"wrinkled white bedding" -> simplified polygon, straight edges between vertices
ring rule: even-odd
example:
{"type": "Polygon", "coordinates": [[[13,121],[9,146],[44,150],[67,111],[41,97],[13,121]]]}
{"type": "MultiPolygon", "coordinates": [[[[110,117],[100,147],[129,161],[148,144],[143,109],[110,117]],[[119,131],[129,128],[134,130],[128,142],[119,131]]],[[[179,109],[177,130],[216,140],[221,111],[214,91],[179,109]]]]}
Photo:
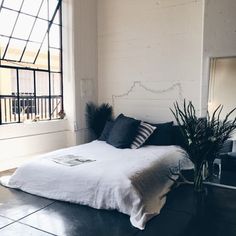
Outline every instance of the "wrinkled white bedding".
{"type": "Polygon", "coordinates": [[[0,179],[1,184],[11,188],[17,188],[29,193],[53,199],[67,201],[87,205],[99,209],[115,209],[122,213],[130,215],[130,220],[132,225],[140,229],[144,229],[146,222],[154,216],[158,214],[165,203],[166,199],[166,194],[169,190],[173,182],[167,177],[169,174],[169,169],[178,166],[181,162],[181,168],[187,169],[192,168],[192,164],[185,156],[183,150],[176,146],[146,146],[139,149],[118,149],[102,141],[95,141],[86,144],[59,150],[44,155],[20,167],[12,176],[4,177],[0,179]],[[66,166],[53,162],[52,158],[69,154],[81,156],[86,159],[91,159],[95,161],[75,166],[66,166]]]}

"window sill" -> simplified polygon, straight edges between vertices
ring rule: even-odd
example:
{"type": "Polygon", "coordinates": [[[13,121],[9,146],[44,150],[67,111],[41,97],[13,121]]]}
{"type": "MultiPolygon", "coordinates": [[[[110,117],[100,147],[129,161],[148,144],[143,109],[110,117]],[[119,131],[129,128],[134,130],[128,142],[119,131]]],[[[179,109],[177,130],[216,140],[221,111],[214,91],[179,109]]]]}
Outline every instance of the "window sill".
{"type": "Polygon", "coordinates": [[[17,138],[21,138],[25,137],[32,136],[47,134],[66,131],[68,130],[68,121],[65,119],[62,120],[45,121],[26,123],[20,123],[16,124],[4,125],[0,126],[0,140],[12,139],[17,138]]]}

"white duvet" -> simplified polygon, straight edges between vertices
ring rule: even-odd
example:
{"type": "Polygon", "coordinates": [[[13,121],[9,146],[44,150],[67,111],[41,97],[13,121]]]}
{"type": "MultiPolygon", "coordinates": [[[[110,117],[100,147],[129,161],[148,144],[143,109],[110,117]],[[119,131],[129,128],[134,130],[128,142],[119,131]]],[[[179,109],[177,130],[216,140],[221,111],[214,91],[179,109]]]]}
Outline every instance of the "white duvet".
{"type": "Polygon", "coordinates": [[[99,209],[115,209],[130,216],[130,220],[132,225],[140,229],[144,229],[146,222],[154,216],[158,214],[165,203],[166,199],[166,194],[173,183],[168,177],[170,168],[174,168],[180,165],[182,169],[187,169],[192,168],[192,164],[186,156],[182,149],[176,146],[146,146],[139,149],[118,149],[102,141],[95,141],[86,144],[59,150],[44,155],[20,167],[12,176],[2,177],[0,180],[1,184],[11,188],[17,188],[29,193],[48,198],[87,205],[99,209]],[[70,154],[78,156],[96,161],[81,164],[76,166],[66,166],[55,162],[52,159],[59,156],[66,156],[70,154]]]}

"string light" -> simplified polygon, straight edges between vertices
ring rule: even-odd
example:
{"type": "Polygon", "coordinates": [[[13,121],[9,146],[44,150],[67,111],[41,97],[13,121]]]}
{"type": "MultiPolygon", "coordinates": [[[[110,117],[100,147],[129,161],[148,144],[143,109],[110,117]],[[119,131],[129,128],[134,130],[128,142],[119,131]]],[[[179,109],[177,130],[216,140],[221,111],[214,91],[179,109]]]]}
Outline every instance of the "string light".
{"type": "Polygon", "coordinates": [[[130,93],[132,93],[135,88],[135,87],[139,86],[140,87],[146,91],[150,92],[151,93],[159,95],[160,94],[166,93],[172,91],[176,89],[178,90],[178,96],[180,101],[182,102],[183,100],[183,95],[181,83],[175,83],[169,87],[165,89],[157,90],[151,89],[146,86],[140,81],[134,81],[130,88],[129,87],[128,91],[122,94],[116,95],[112,95],[112,102],[113,108],[115,105],[115,100],[121,98],[126,97],[130,95],[130,93]]]}

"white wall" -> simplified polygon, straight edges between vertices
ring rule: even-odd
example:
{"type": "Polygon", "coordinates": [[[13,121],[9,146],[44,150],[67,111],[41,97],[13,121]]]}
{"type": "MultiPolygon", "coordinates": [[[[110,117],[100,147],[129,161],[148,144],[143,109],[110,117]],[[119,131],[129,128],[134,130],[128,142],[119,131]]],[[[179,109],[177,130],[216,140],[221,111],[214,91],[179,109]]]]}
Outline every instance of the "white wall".
{"type": "Polygon", "coordinates": [[[76,143],[83,143],[89,140],[89,133],[86,125],[85,114],[85,106],[87,102],[92,101],[97,103],[97,0],[74,0],[73,14],[74,44],[74,63],[75,93],[75,117],[76,117],[74,125],[76,130],[76,143]]]}
{"type": "Polygon", "coordinates": [[[209,66],[211,57],[221,57],[236,56],[236,13],[236,0],[205,0],[205,6],[204,29],[204,38],[203,65],[202,88],[202,94],[201,98],[203,115],[207,109],[209,76],[209,66]]]}
{"type": "Polygon", "coordinates": [[[161,121],[174,120],[169,110],[175,100],[181,100],[181,98],[186,98],[193,101],[198,109],[200,106],[200,90],[202,58],[203,6],[203,1],[199,0],[194,1],[190,0],[161,0],[157,1],[151,0],[98,0],[98,96],[99,102],[106,102],[113,103],[116,114],[121,112],[151,121],[161,121]]]}
{"type": "Polygon", "coordinates": [[[27,155],[85,142],[89,139],[86,126],[84,110],[87,101],[101,102],[108,102],[114,105],[116,114],[121,112],[151,121],[161,121],[174,120],[169,110],[175,100],[179,101],[184,97],[193,101],[196,106],[203,114],[207,106],[209,65],[209,57],[216,56],[236,56],[236,37],[235,30],[236,0],[115,0],[64,0],[64,63],[64,72],[65,108],[67,119],[54,124],[49,122],[36,123],[26,127],[26,124],[18,124],[14,126],[0,126],[0,139],[1,159],[5,157],[27,155]],[[12,133],[10,138],[6,135],[12,133]],[[13,149],[8,147],[18,147],[13,149]]]}
{"type": "Polygon", "coordinates": [[[85,104],[89,101],[97,102],[97,27],[96,0],[63,0],[64,18],[63,38],[64,54],[64,97],[65,111],[67,116],[70,133],[69,134],[69,143],[74,145],[86,142],[89,138],[88,130],[86,126],[84,108],[85,110],[85,104]]]}
{"type": "Polygon", "coordinates": [[[2,125],[0,128],[0,151],[1,149],[0,161],[8,161],[14,157],[21,157],[41,153],[49,151],[68,146],[67,136],[69,132],[67,128],[67,120],[59,120],[57,121],[47,121],[35,123],[27,124],[22,124],[2,125]]]}

